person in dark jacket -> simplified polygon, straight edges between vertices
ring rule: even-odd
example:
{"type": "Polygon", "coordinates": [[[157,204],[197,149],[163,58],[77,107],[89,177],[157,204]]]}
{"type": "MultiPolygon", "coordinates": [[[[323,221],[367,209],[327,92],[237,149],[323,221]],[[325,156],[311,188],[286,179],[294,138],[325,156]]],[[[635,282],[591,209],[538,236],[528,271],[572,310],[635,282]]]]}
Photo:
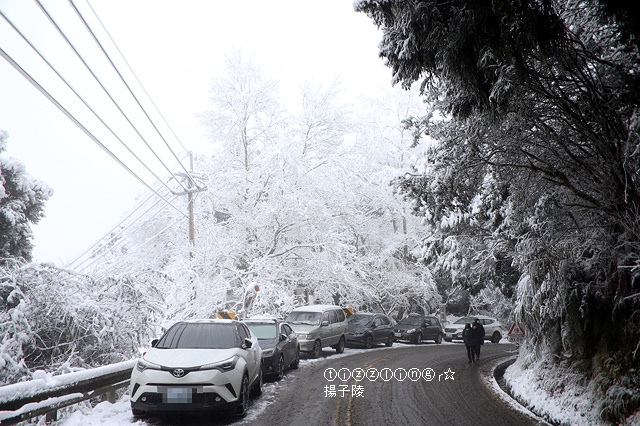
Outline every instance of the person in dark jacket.
{"type": "Polygon", "coordinates": [[[467,351],[467,354],[469,359],[469,363],[475,363],[475,349],[474,351],[475,336],[470,324],[466,322],[462,335],[467,351]]]}
{"type": "Polygon", "coordinates": [[[476,342],[475,349],[476,359],[479,360],[480,358],[480,349],[483,344],[484,346],[485,332],[483,325],[482,325],[477,318],[474,321],[473,327],[477,327],[476,338],[476,342]]]}

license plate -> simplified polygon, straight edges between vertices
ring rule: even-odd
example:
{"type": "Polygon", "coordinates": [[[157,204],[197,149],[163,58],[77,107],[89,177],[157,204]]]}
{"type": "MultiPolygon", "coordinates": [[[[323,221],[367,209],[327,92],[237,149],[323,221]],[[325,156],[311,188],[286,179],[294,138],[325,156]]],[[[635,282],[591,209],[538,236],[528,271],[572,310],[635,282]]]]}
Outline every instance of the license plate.
{"type": "Polygon", "coordinates": [[[192,403],[192,388],[187,388],[179,387],[177,388],[167,388],[165,395],[165,403],[192,403]]]}
{"type": "Polygon", "coordinates": [[[394,332],[394,336],[397,337],[401,337],[401,333],[398,333],[394,332]]]}

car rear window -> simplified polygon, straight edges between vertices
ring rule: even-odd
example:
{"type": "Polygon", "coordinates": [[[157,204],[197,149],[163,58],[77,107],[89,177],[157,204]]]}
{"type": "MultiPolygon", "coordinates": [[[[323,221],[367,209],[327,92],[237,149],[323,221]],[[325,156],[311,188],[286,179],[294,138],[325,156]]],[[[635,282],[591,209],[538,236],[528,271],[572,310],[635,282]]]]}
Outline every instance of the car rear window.
{"type": "Polygon", "coordinates": [[[469,324],[473,323],[476,318],[474,317],[464,317],[454,322],[454,324],[464,324],[469,323],[469,324]]]}
{"type": "Polygon", "coordinates": [[[410,316],[402,319],[399,323],[399,324],[406,325],[414,325],[419,326],[423,323],[423,318],[418,316],[410,316]]]}
{"type": "Polygon", "coordinates": [[[255,336],[259,339],[275,339],[277,332],[277,326],[274,324],[247,324],[249,328],[255,336]]]}
{"type": "Polygon", "coordinates": [[[349,323],[355,325],[366,325],[371,321],[373,317],[372,315],[359,314],[355,314],[350,317],[349,318],[349,323]]]}
{"type": "Polygon", "coordinates": [[[177,323],[168,330],[161,338],[155,348],[166,349],[226,349],[240,347],[241,343],[237,333],[235,324],[212,324],[190,323],[177,323]]]}

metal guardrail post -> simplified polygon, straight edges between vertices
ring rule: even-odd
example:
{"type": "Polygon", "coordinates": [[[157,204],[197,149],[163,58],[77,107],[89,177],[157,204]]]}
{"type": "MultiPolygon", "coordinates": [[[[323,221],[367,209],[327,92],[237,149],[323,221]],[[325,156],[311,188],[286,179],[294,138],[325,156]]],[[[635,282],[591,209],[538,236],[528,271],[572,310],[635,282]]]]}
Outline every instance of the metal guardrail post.
{"type": "Polygon", "coordinates": [[[115,389],[113,389],[106,392],[103,397],[103,400],[113,404],[114,403],[116,402],[116,394],[115,389]]]}

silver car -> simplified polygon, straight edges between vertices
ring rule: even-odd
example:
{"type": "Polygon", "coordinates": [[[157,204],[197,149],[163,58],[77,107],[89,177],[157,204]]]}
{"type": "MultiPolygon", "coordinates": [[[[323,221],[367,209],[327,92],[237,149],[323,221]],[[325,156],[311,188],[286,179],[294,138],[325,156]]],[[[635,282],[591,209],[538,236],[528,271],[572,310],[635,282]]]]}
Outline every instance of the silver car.
{"type": "Polygon", "coordinates": [[[293,329],[297,334],[300,347],[300,351],[308,353],[315,358],[321,355],[323,347],[331,347],[335,349],[338,354],[344,352],[348,324],[345,313],[341,307],[334,305],[308,305],[310,306],[298,307],[291,311],[285,320],[293,329]]]}

